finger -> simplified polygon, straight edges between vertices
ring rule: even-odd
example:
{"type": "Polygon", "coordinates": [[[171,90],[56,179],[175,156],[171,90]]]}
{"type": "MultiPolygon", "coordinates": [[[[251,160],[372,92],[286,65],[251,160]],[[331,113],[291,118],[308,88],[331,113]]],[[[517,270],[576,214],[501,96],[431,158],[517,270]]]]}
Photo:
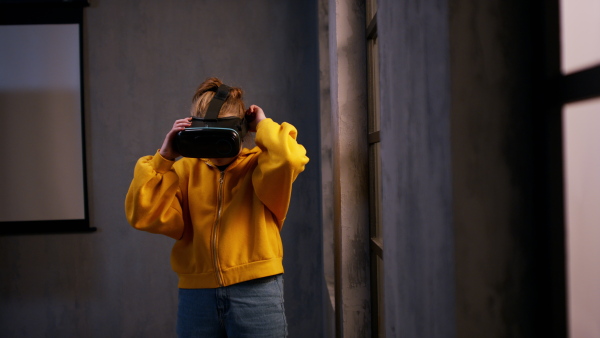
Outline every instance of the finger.
{"type": "Polygon", "coordinates": [[[191,121],[186,118],[187,119],[183,119],[177,120],[174,124],[174,126],[188,126],[192,124],[191,121]]]}
{"type": "Polygon", "coordinates": [[[179,120],[175,123],[181,124],[190,125],[192,124],[192,122],[186,119],[181,119],[183,120],[179,120]]]}

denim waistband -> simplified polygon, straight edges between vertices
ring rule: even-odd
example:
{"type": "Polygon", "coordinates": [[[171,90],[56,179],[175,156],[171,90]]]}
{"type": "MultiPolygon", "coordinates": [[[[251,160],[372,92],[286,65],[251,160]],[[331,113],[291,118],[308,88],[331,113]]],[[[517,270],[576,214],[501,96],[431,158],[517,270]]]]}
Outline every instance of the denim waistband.
{"type": "Polygon", "coordinates": [[[276,275],[268,276],[250,280],[239,283],[237,284],[257,284],[268,283],[278,278],[276,277],[282,276],[282,274],[278,274],[276,275]]]}

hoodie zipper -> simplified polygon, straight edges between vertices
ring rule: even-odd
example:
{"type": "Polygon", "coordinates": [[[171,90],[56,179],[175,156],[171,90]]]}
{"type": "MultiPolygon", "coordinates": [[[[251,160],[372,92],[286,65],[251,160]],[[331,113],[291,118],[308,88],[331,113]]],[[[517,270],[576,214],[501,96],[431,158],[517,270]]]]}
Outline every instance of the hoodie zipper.
{"type": "Polygon", "coordinates": [[[221,214],[222,208],[224,177],[224,171],[221,170],[219,180],[218,196],[217,215],[213,227],[213,235],[212,239],[213,253],[213,257],[217,279],[220,286],[223,286],[223,280],[219,266],[218,261],[217,239],[218,235],[218,230],[220,223],[221,214]]]}

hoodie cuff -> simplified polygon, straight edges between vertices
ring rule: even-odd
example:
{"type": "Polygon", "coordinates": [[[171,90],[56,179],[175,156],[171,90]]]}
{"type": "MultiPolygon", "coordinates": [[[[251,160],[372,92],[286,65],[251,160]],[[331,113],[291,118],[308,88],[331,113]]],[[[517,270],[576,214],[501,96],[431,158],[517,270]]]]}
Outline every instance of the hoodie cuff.
{"type": "Polygon", "coordinates": [[[158,149],[152,160],[152,165],[155,171],[159,173],[164,173],[168,172],[171,168],[175,161],[172,161],[165,158],[160,154],[160,149],[158,149]]]}
{"type": "Polygon", "coordinates": [[[265,127],[269,124],[275,122],[271,119],[273,118],[265,118],[257,124],[256,129],[257,134],[258,132],[258,130],[263,128],[260,127],[265,127]],[[266,121],[268,122],[265,122],[266,121]],[[263,123],[264,122],[266,123],[263,123]]]}

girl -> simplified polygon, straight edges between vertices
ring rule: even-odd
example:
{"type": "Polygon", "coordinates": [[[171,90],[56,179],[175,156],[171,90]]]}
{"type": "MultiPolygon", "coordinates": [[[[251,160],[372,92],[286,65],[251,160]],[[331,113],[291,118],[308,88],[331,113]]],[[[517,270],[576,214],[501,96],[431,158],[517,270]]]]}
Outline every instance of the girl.
{"type": "MultiPolygon", "coordinates": [[[[140,158],[135,167],[133,179],[126,197],[125,208],[128,221],[136,229],[166,235],[176,240],[171,255],[171,266],[178,275],[179,298],[177,329],[179,337],[283,337],[288,335],[283,303],[283,250],[280,234],[289,206],[293,182],[309,160],[304,147],[296,142],[297,130],[288,123],[279,124],[266,117],[262,109],[254,104],[245,111],[241,89],[233,87],[219,113],[219,118],[229,116],[252,117],[248,130],[256,132],[255,147],[251,149],[243,148],[236,157],[228,158],[185,158],[175,161],[180,155],[173,146],[176,134],[191,125],[191,117],[177,120],[166,136],[161,148],[153,155],[140,158]]],[[[212,98],[222,82],[216,78],[209,78],[199,86],[193,98],[192,116],[203,117],[212,98]]]]}

